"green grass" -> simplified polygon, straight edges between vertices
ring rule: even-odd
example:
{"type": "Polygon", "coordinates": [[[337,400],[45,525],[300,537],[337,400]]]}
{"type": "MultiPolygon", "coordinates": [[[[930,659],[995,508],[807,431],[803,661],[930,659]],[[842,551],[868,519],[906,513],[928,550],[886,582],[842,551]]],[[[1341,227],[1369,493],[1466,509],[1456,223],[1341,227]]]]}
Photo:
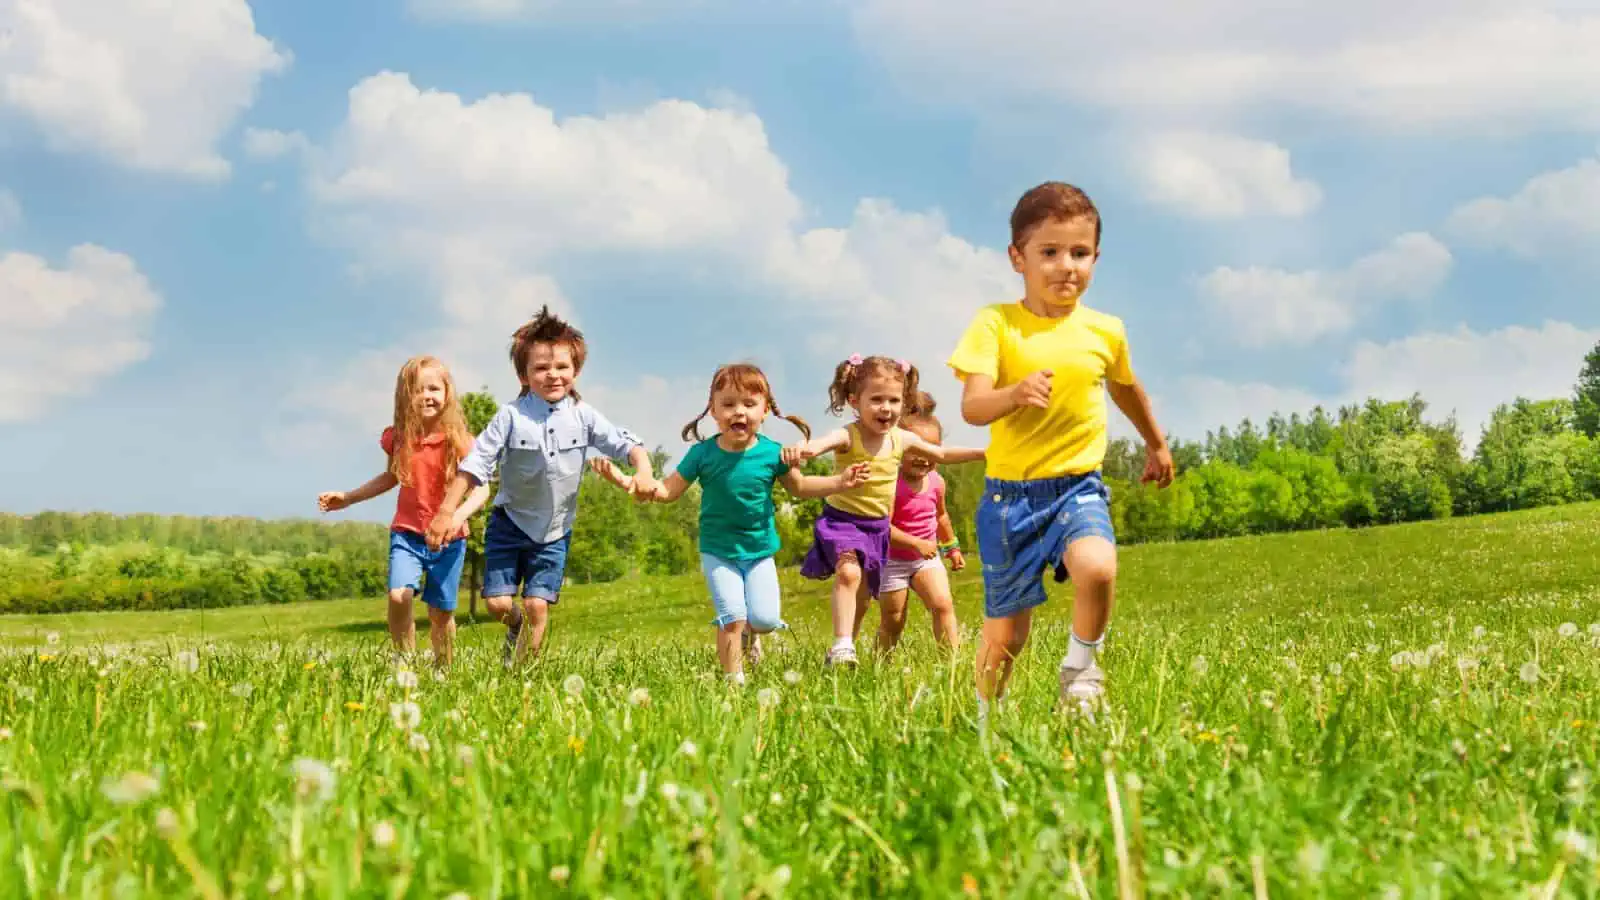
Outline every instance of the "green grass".
{"type": "Polygon", "coordinates": [[[979,616],[976,572],[956,579],[966,646],[952,658],[937,653],[918,609],[899,655],[838,676],[819,665],[827,634],[825,588],[785,574],[786,614],[795,627],[737,694],[716,679],[707,601],[696,577],[572,589],[553,614],[550,652],[531,670],[510,675],[498,667],[499,626],[463,624],[460,660],[442,681],[420,668],[416,687],[401,686],[388,662],[380,600],[198,611],[0,618],[0,818],[0,895],[94,897],[275,896],[469,897],[1045,896],[1210,895],[1333,896],[1597,896],[1595,782],[1600,698],[1600,505],[1409,526],[1127,549],[1107,652],[1113,705],[1095,718],[1055,710],[1055,669],[1066,639],[1064,593],[1053,590],[1006,707],[985,738],[973,726],[971,643],[979,616]],[[416,726],[393,720],[390,704],[416,703],[416,726]],[[153,776],[154,793],[143,794],[133,772],[153,776]]]}

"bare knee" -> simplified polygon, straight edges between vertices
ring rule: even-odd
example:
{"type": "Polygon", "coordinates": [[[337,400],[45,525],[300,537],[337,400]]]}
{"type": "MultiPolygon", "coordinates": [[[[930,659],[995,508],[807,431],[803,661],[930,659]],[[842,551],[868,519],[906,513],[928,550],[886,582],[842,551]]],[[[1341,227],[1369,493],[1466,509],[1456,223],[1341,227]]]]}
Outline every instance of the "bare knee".
{"type": "Polygon", "coordinates": [[[543,598],[535,597],[525,597],[523,601],[524,613],[528,620],[535,626],[544,624],[548,617],[548,601],[543,598]]]}
{"type": "Polygon", "coordinates": [[[489,614],[497,618],[503,618],[511,613],[514,607],[514,599],[509,595],[485,597],[485,604],[489,614]]]}
{"type": "Polygon", "coordinates": [[[388,602],[394,606],[408,606],[413,602],[414,593],[411,588],[399,588],[388,591],[388,602]]]}
{"type": "Polygon", "coordinates": [[[1087,539],[1074,544],[1064,556],[1063,561],[1073,582],[1083,587],[1103,589],[1114,584],[1117,574],[1117,558],[1114,546],[1102,539],[1087,539]]]}

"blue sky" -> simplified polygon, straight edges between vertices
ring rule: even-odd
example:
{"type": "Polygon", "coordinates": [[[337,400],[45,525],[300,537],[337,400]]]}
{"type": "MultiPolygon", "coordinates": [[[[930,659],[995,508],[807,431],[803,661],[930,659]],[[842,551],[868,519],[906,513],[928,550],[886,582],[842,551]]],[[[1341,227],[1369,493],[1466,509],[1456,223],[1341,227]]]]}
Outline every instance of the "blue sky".
{"type": "MultiPolygon", "coordinates": [[[[581,387],[603,410],[673,452],[716,364],[751,357],[773,375],[781,403],[820,426],[831,365],[854,350],[912,357],[946,408],[953,440],[983,440],[956,420],[956,384],[941,362],[973,309],[1013,297],[1018,283],[1003,259],[1007,214],[1021,190],[1048,178],[1084,185],[1104,212],[1107,242],[1088,302],[1127,320],[1135,361],[1167,430],[1189,438],[1243,416],[1422,391],[1439,417],[1454,410],[1469,440],[1497,401],[1568,394],[1585,350],[1600,340],[1599,272],[1590,249],[1600,234],[1600,16],[1564,2],[1302,5],[1265,19],[1242,0],[1218,0],[1201,15],[1171,0],[1051,8],[1018,0],[857,0],[749,5],[716,0],[422,0],[409,4],[188,1],[160,4],[65,0],[0,10],[0,469],[0,508],[293,516],[313,514],[317,491],[355,486],[383,466],[376,446],[397,367],[414,352],[441,354],[468,388],[515,392],[504,349],[511,329],[546,301],[573,315],[594,347],[581,387]]],[[[387,498],[353,514],[382,521],[393,508],[387,498]]]]}

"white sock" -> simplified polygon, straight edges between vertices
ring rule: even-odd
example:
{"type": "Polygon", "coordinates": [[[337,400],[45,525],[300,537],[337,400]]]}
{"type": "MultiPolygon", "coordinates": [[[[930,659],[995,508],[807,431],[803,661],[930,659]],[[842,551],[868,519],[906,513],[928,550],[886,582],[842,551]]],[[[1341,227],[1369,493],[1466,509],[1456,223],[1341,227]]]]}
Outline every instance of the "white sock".
{"type": "Polygon", "coordinates": [[[1070,669],[1086,669],[1094,663],[1096,652],[1103,643],[1105,638],[1104,632],[1098,640],[1090,642],[1079,638],[1075,632],[1071,632],[1069,649],[1062,661],[1062,667],[1070,669]]]}
{"type": "Polygon", "coordinates": [[[833,644],[833,649],[853,649],[854,644],[852,636],[844,636],[842,637],[836,637],[833,644]]]}
{"type": "Polygon", "coordinates": [[[725,677],[728,683],[741,687],[745,685],[746,681],[744,672],[742,670],[731,673],[726,673],[725,677]]]}

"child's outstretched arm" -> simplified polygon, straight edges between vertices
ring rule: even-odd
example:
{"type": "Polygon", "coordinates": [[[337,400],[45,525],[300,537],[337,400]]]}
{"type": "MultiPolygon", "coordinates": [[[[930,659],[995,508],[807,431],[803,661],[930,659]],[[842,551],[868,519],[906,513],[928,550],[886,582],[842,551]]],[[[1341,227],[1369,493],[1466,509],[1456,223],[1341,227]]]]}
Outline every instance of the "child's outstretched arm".
{"type": "Polygon", "coordinates": [[[1165,436],[1157,425],[1149,399],[1137,378],[1125,384],[1107,378],[1107,391],[1118,407],[1136,428],[1146,443],[1146,465],[1141,480],[1146,483],[1155,482],[1162,487],[1168,486],[1174,478],[1174,465],[1165,436]]]}
{"type": "Polygon", "coordinates": [[[614,461],[626,460],[635,470],[628,489],[635,499],[641,502],[652,499],[659,483],[654,474],[649,452],[640,440],[627,430],[614,424],[592,406],[586,406],[586,412],[592,416],[590,446],[598,450],[614,461]]]}
{"type": "Polygon", "coordinates": [[[778,479],[790,494],[800,499],[820,498],[843,492],[865,484],[870,474],[870,466],[866,461],[854,464],[842,472],[827,476],[802,474],[798,468],[792,467],[778,479]]]}
{"type": "Polygon", "coordinates": [[[589,468],[599,477],[632,494],[635,482],[633,476],[624,474],[620,469],[611,459],[604,457],[597,457],[589,461],[589,468]]]}
{"type": "Polygon", "coordinates": [[[340,510],[380,495],[398,486],[398,480],[392,473],[386,470],[354,490],[322,493],[318,496],[318,508],[324,512],[340,510]]]}
{"type": "Polygon", "coordinates": [[[465,499],[457,508],[452,519],[453,527],[449,533],[453,534],[469,521],[482,507],[489,497],[490,491],[488,484],[476,484],[470,490],[465,499]]]}
{"type": "Polygon", "coordinates": [[[939,542],[938,547],[949,558],[953,571],[959,571],[964,568],[965,564],[944,499],[942,492],[937,500],[937,521],[938,525],[937,538],[939,542]]]}
{"type": "Polygon", "coordinates": [[[928,442],[913,432],[902,429],[901,433],[906,447],[914,450],[940,464],[955,464],[985,460],[986,450],[979,448],[952,447],[928,442]]]}
{"type": "Polygon", "coordinates": [[[817,438],[782,448],[781,458],[784,463],[791,466],[798,465],[812,458],[848,448],[850,444],[849,430],[841,428],[817,438]]]}
{"type": "MultiPolygon", "coordinates": [[[[474,440],[471,449],[458,465],[457,472],[450,482],[426,534],[426,542],[431,549],[437,550],[459,526],[455,521],[456,513],[470,490],[480,488],[486,491],[507,442],[512,422],[511,407],[503,407],[491,420],[474,440]]],[[[461,520],[471,516],[470,510],[461,520]]]]}

